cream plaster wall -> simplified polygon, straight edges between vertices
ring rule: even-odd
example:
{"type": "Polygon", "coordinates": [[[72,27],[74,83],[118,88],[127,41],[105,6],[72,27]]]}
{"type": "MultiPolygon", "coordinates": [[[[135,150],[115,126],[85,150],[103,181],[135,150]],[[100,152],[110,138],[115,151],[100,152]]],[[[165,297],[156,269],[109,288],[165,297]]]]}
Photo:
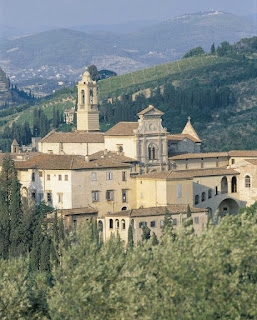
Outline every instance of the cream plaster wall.
{"type": "Polygon", "coordinates": [[[124,155],[131,158],[136,159],[137,157],[136,143],[135,136],[105,136],[105,147],[102,149],[106,149],[110,151],[114,151],[117,152],[118,150],[118,146],[120,146],[120,144],[123,148],[124,155]]]}
{"type": "Polygon", "coordinates": [[[94,153],[105,149],[105,144],[103,143],[63,143],[61,149],[61,144],[59,143],[50,143],[43,142],[39,143],[39,151],[43,153],[63,154],[70,155],[90,155],[94,153]]]}

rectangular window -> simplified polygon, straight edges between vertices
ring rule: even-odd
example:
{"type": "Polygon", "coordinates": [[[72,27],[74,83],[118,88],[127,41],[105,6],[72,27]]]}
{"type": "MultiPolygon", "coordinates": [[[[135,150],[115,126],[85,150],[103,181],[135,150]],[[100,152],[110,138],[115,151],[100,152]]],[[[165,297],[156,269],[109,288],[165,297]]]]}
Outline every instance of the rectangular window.
{"type": "Polygon", "coordinates": [[[62,175],[58,175],[58,180],[61,181],[62,181],[62,175]]]}
{"type": "Polygon", "coordinates": [[[143,222],[139,222],[139,228],[143,228],[143,226],[147,226],[147,222],[141,221],[143,222]]]}
{"type": "Polygon", "coordinates": [[[52,196],[51,192],[47,192],[47,202],[51,202],[50,203],[52,202],[52,196]]]}
{"type": "Polygon", "coordinates": [[[92,173],[91,176],[91,181],[97,181],[97,177],[96,173],[92,173]]]}
{"type": "Polygon", "coordinates": [[[35,181],[35,172],[32,172],[31,180],[34,181],[35,181]]]}
{"type": "Polygon", "coordinates": [[[63,193],[58,193],[58,203],[62,203],[63,201],[63,193]]]}
{"type": "Polygon", "coordinates": [[[127,172],[126,171],[122,171],[122,181],[127,181],[127,172]]]}
{"type": "Polygon", "coordinates": [[[53,154],[53,150],[48,150],[48,154],[53,154]]]}
{"type": "Polygon", "coordinates": [[[68,181],[68,175],[65,175],[65,181],[68,181]]]}
{"type": "Polygon", "coordinates": [[[152,221],[151,220],[150,225],[153,229],[156,225],[156,222],[155,221],[152,221]]]}
{"type": "Polygon", "coordinates": [[[182,185],[181,184],[177,184],[177,198],[181,198],[182,196],[182,185]]]}
{"type": "Polygon", "coordinates": [[[122,190],[122,202],[125,203],[127,202],[127,190],[122,190]]]}
{"type": "Polygon", "coordinates": [[[232,165],[235,164],[235,159],[232,159],[232,165]]]}
{"type": "Polygon", "coordinates": [[[42,177],[43,176],[43,172],[41,171],[39,171],[39,177],[42,177]]]}
{"type": "Polygon", "coordinates": [[[43,201],[43,193],[39,193],[38,196],[38,198],[39,202],[43,201]]]}
{"type": "Polygon", "coordinates": [[[63,150],[63,143],[60,143],[60,150],[63,150]]]}
{"type": "Polygon", "coordinates": [[[182,218],[182,222],[183,224],[186,220],[186,218],[182,218]]]}
{"type": "Polygon", "coordinates": [[[174,227],[175,226],[177,226],[177,219],[175,217],[174,219],[172,219],[174,227]]]}
{"type": "Polygon", "coordinates": [[[216,185],[215,190],[215,194],[217,197],[218,193],[218,187],[216,185]]]}
{"type": "Polygon", "coordinates": [[[162,228],[164,225],[164,220],[160,220],[160,227],[162,228]]]}
{"type": "Polygon", "coordinates": [[[32,192],[31,195],[32,199],[35,200],[36,200],[36,192],[32,192]]]}
{"type": "Polygon", "coordinates": [[[109,201],[113,201],[114,199],[114,191],[112,190],[107,190],[106,193],[106,200],[109,201]]]}
{"type": "Polygon", "coordinates": [[[107,172],[106,175],[106,180],[113,180],[113,173],[111,172],[107,172]]]}
{"type": "Polygon", "coordinates": [[[99,191],[92,191],[92,202],[98,202],[100,198],[99,193],[99,191]]]}
{"type": "Polygon", "coordinates": [[[195,224],[199,224],[199,217],[194,217],[194,222],[195,224]]]}
{"type": "Polygon", "coordinates": [[[50,181],[50,174],[47,174],[47,180],[50,181]]]}

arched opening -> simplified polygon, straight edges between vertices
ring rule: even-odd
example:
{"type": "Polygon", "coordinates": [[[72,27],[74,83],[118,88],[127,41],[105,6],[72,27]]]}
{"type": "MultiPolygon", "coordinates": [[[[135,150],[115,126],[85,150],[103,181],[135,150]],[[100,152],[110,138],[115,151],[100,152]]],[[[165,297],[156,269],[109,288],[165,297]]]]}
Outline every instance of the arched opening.
{"type": "Polygon", "coordinates": [[[199,195],[196,195],[195,198],[195,205],[198,205],[199,203],[199,195]]]}
{"type": "Polygon", "coordinates": [[[233,199],[228,198],[228,199],[223,200],[220,204],[218,208],[221,217],[222,217],[228,214],[233,215],[237,214],[239,211],[239,206],[237,202],[233,199]]]}
{"type": "Polygon", "coordinates": [[[227,177],[223,177],[221,181],[221,194],[229,193],[228,192],[228,186],[227,177]]]}
{"type": "Polygon", "coordinates": [[[206,199],[206,193],[204,191],[202,194],[202,201],[203,203],[206,199]]]}
{"type": "Polygon", "coordinates": [[[102,232],[103,230],[103,223],[100,219],[100,221],[98,221],[98,230],[102,232]]]}
{"type": "Polygon", "coordinates": [[[155,145],[151,144],[148,146],[148,159],[151,160],[156,160],[157,158],[157,147],[155,145]]]}
{"type": "Polygon", "coordinates": [[[211,199],[212,197],[212,189],[209,189],[208,192],[208,199],[211,199]]]}
{"type": "Polygon", "coordinates": [[[112,229],[113,229],[113,219],[110,219],[109,222],[109,228],[112,229]]]}
{"type": "Polygon", "coordinates": [[[116,229],[119,229],[119,220],[117,218],[115,221],[115,225],[116,229]]]}
{"type": "Polygon", "coordinates": [[[124,231],[126,228],[125,220],[123,218],[121,221],[121,227],[124,231]]]}
{"type": "Polygon", "coordinates": [[[85,92],[83,89],[81,92],[81,102],[84,106],[85,102],[85,92]]]}
{"type": "Polygon", "coordinates": [[[127,210],[127,207],[122,207],[121,211],[122,210],[123,211],[127,210]]]}
{"type": "Polygon", "coordinates": [[[236,193],[237,191],[237,178],[234,176],[233,175],[231,182],[231,191],[232,193],[236,193]]]}
{"type": "Polygon", "coordinates": [[[248,175],[246,175],[245,178],[245,187],[247,188],[251,188],[251,177],[248,175]]]}

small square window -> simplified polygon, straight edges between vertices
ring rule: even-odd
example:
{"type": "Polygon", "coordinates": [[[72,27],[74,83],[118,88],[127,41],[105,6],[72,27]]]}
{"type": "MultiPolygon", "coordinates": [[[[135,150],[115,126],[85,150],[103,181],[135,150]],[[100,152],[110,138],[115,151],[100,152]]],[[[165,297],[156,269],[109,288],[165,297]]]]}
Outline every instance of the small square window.
{"type": "Polygon", "coordinates": [[[50,174],[47,174],[47,180],[50,181],[50,174]]]}
{"type": "Polygon", "coordinates": [[[64,194],[60,193],[58,195],[58,203],[62,203],[63,201],[63,195],[64,194]]]}
{"type": "Polygon", "coordinates": [[[99,202],[100,197],[99,196],[99,191],[92,191],[92,202],[99,202]]]}
{"type": "Polygon", "coordinates": [[[91,176],[91,181],[97,181],[97,177],[96,173],[92,173],[91,176]]]}
{"type": "Polygon", "coordinates": [[[143,222],[139,222],[139,228],[143,228],[143,226],[147,226],[147,222],[141,221],[143,222]]]}
{"type": "Polygon", "coordinates": [[[152,221],[151,220],[150,225],[153,229],[156,225],[156,222],[155,221],[152,221]]]}
{"type": "Polygon", "coordinates": [[[177,219],[175,217],[174,219],[172,219],[174,227],[175,226],[177,226],[177,219]]]}
{"type": "Polygon", "coordinates": [[[164,225],[164,220],[160,220],[160,227],[162,228],[164,225]]]}
{"type": "Polygon", "coordinates": [[[35,181],[35,172],[32,172],[31,180],[34,181],[35,181]]]}
{"type": "Polygon", "coordinates": [[[68,181],[68,175],[65,175],[65,181],[68,181]]]}
{"type": "Polygon", "coordinates": [[[58,180],[61,181],[62,181],[62,175],[58,175],[58,180]]]}
{"type": "Polygon", "coordinates": [[[36,200],[36,192],[32,192],[31,195],[32,199],[35,200],[36,200]]]}
{"type": "Polygon", "coordinates": [[[43,172],[41,171],[39,171],[39,177],[42,177],[43,176],[43,172]]]}
{"type": "Polygon", "coordinates": [[[122,190],[122,202],[125,203],[127,202],[127,190],[122,190]]]}
{"type": "Polygon", "coordinates": [[[114,191],[112,190],[107,190],[106,193],[106,200],[109,201],[113,201],[114,199],[114,191]]]}

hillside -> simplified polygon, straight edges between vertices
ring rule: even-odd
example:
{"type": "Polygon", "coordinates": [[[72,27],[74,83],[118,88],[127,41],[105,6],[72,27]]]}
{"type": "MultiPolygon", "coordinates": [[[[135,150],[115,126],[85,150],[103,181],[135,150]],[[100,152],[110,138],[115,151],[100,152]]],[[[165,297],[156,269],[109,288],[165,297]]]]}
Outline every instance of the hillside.
{"type": "MultiPolygon", "coordinates": [[[[203,147],[205,151],[237,149],[257,149],[256,133],[257,107],[257,38],[244,39],[234,46],[233,50],[241,54],[234,53],[221,57],[214,55],[206,55],[189,58],[124,75],[99,81],[99,95],[102,102],[100,108],[100,118],[102,130],[106,130],[119,121],[137,121],[137,113],[151,103],[165,112],[163,123],[171,133],[179,133],[183,128],[189,114],[192,118],[193,125],[203,140],[203,147]],[[112,104],[106,102],[112,97],[112,104]]],[[[0,125],[4,125],[10,121],[16,120],[21,123],[28,121],[32,126],[33,109],[40,107],[51,121],[53,107],[60,111],[74,106],[76,99],[76,88],[57,91],[52,97],[43,100],[33,106],[21,105],[14,110],[10,108],[0,111],[0,125]]]]}
{"type": "Polygon", "coordinates": [[[182,16],[160,23],[153,24],[129,33],[114,33],[102,31],[92,31],[84,32],[65,29],[51,30],[26,36],[10,39],[2,39],[0,49],[0,64],[7,72],[12,82],[17,84],[30,79],[40,78],[42,83],[54,79],[58,81],[77,81],[85,65],[96,64],[99,69],[109,69],[121,74],[172,61],[181,57],[192,47],[201,46],[208,52],[213,41],[216,45],[225,40],[232,42],[237,41],[243,37],[249,37],[257,34],[257,26],[253,21],[224,12],[207,12],[182,16]]]}

